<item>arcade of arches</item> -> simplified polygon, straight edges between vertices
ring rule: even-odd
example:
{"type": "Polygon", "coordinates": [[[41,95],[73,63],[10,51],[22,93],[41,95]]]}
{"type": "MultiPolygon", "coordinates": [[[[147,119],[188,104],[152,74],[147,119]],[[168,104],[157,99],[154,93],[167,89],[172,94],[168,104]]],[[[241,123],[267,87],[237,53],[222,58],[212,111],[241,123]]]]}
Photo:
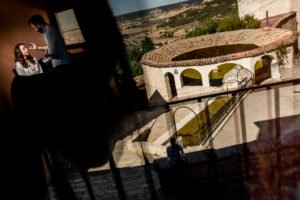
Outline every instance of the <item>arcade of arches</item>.
{"type": "Polygon", "coordinates": [[[144,74],[145,83],[148,99],[158,91],[166,101],[170,101],[175,98],[181,99],[217,92],[226,91],[226,87],[241,86],[240,81],[241,76],[235,78],[234,73],[241,72],[240,69],[248,72],[247,79],[251,79],[251,84],[260,84],[269,79],[276,80],[280,79],[279,60],[276,53],[278,49],[283,48],[287,50],[285,68],[292,68],[294,51],[297,38],[297,34],[291,31],[282,29],[268,27],[263,29],[251,29],[232,31],[206,35],[193,38],[184,39],[162,46],[162,47],[146,53],[141,60],[144,74]],[[229,84],[228,79],[233,83],[235,79],[237,84],[229,84]]]}
{"type": "MultiPolygon", "coordinates": [[[[235,66],[240,64],[237,63],[224,63],[226,64],[221,64],[212,69],[207,73],[194,67],[188,68],[183,69],[179,74],[180,80],[180,87],[176,86],[175,78],[179,71],[178,69],[173,71],[175,73],[169,72],[165,72],[165,80],[167,87],[167,91],[168,95],[172,98],[176,97],[178,94],[183,93],[184,90],[200,89],[206,86],[207,90],[211,89],[213,91],[222,89],[224,82],[223,78],[225,74],[229,72],[235,66]],[[203,83],[205,79],[206,83],[203,83]],[[206,76],[206,78],[203,77],[206,76]]],[[[272,60],[274,63],[275,59],[272,55],[265,55],[258,58],[254,65],[252,72],[253,72],[254,83],[259,85],[264,81],[270,78],[278,78],[278,74],[273,69],[273,76],[272,73],[272,60]]],[[[245,66],[241,66],[245,68],[250,68],[245,66]]]]}

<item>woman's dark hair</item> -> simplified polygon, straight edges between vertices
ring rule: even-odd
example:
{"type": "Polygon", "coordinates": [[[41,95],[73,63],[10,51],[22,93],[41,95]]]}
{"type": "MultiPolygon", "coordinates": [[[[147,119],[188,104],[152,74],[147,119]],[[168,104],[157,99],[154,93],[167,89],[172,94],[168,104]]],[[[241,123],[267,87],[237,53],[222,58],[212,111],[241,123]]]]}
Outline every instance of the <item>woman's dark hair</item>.
{"type": "Polygon", "coordinates": [[[45,20],[44,19],[41,15],[33,15],[28,21],[29,26],[31,24],[32,24],[36,26],[39,24],[43,24],[42,25],[46,24],[45,20]]]}
{"type": "Polygon", "coordinates": [[[29,54],[26,58],[25,60],[24,55],[23,57],[22,53],[20,49],[21,44],[22,45],[26,46],[25,45],[24,43],[20,43],[16,45],[14,49],[15,61],[16,62],[20,62],[24,68],[28,68],[29,67],[26,62],[26,60],[27,60],[31,62],[33,64],[35,64],[36,63],[32,56],[29,54]]]}

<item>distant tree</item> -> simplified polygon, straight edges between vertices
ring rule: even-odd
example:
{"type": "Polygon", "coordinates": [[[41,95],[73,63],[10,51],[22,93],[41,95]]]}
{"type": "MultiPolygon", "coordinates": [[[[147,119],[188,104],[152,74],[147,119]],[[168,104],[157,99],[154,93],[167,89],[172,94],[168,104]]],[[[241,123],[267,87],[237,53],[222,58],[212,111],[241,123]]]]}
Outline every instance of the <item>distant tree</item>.
{"type": "Polygon", "coordinates": [[[248,15],[247,15],[243,18],[244,24],[245,22],[245,27],[243,28],[250,29],[255,28],[259,28],[261,23],[259,20],[254,18],[254,16],[248,15]]]}
{"type": "Polygon", "coordinates": [[[134,48],[128,50],[128,56],[129,60],[134,60],[139,61],[141,58],[143,54],[140,48],[136,47],[132,47],[134,48]]]}
{"type": "Polygon", "coordinates": [[[190,33],[188,33],[186,37],[193,37],[201,35],[210,34],[215,33],[217,31],[218,23],[219,25],[219,20],[214,20],[216,19],[212,20],[211,20],[205,23],[204,25],[195,27],[190,33]]]}
{"type": "Polygon", "coordinates": [[[219,20],[211,20],[207,23],[206,24],[206,33],[209,34],[215,33],[217,31],[218,23],[219,25],[219,20]]]}
{"type": "Polygon", "coordinates": [[[260,26],[260,22],[259,20],[254,18],[254,16],[246,15],[245,17],[241,19],[237,16],[229,18],[226,18],[221,21],[220,22],[217,29],[217,32],[230,31],[232,30],[247,29],[259,28],[260,26]]]}
{"type": "Polygon", "coordinates": [[[238,16],[233,17],[229,18],[229,17],[223,19],[223,21],[222,19],[218,25],[217,30],[217,32],[231,31],[234,30],[242,29],[243,25],[241,24],[243,24],[241,20],[238,16]]]}
{"type": "Polygon", "coordinates": [[[243,18],[241,19],[236,15],[232,17],[226,17],[222,19],[213,19],[200,26],[195,27],[191,32],[186,35],[186,37],[193,37],[207,34],[211,34],[217,32],[222,32],[235,30],[244,29],[259,28],[260,24],[260,21],[254,18],[253,16],[247,15],[243,18]]]}
{"type": "Polygon", "coordinates": [[[153,41],[149,37],[145,36],[144,40],[142,40],[141,45],[140,47],[135,47],[129,48],[127,49],[128,57],[130,63],[133,76],[135,76],[139,75],[143,73],[142,67],[140,63],[141,57],[142,59],[143,54],[155,48],[153,41]]]}
{"type": "Polygon", "coordinates": [[[132,49],[128,49],[128,58],[130,62],[132,72],[133,76],[135,76],[143,73],[142,68],[140,63],[139,63],[142,57],[143,53],[141,49],[142,48],[134,47],[132,49]]]}
{"type": "Polygon", "coordinates": [[[129,63],[131,64],[131,69],[133,76],[137,76],[138,75],[143,74],[143,72],[141,64],[140,65],[139,61],[133,60],[129,63]]]}
{"type": "Polygon", "coordinates": [[[150,37],[145,36],[144,40],[142,40],[141,45],[142,50],[143,54],[155,48],[155,46],[153,42],[150,37]]]}

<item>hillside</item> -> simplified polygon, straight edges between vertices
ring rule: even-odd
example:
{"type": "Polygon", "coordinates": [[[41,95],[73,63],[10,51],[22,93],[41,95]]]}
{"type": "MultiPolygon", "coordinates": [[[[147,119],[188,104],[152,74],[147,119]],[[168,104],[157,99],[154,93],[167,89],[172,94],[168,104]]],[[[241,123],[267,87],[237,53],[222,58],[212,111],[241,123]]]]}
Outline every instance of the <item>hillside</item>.
{"type": "Polygon", "coordinates": [[[160,45],[165,44],[174,40],[184,38],[186,34],[192,31],[194,27],[198,26],[213,18],[221,18],[227,16],[238,15],[236,0],[191,0],[188,1],[141,11],[118,16],[117,19],[120,29],[124,37],[126,44],[130,46],[139,46],[144,37],[146,36],[152,39],[155,45],[160,45]]]}
{"type": "Polygon", "coordinates": [[[127,47],[129,59],[134,76],[142,74],[142,69],[139,62],[143,54],[148,51],[174,41],[186,38],[197,27],[205,26],[206,22],[212,19],[220,19],[227,17],[237,16],[238,12],[236,0],[192,0],[174,4],[127,14],[123,15],[117,17],[118,26],[123,36],[124,41],[127,47]]]}

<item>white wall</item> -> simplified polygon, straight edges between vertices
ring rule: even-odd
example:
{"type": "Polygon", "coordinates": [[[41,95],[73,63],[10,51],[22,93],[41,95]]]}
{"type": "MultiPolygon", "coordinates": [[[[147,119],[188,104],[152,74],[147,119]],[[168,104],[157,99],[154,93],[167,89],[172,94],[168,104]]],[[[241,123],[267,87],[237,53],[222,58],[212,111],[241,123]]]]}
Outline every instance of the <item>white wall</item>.
{"type": "Polygon", "coordinates": [[[148,99],[152,98],[150,97],[155,93],[156,89],[165,100],[169,100],[170,98],[168,95],[166,82],[165,81],[165,76],[164,78],[165,73],[162,73],[162,72],[161,68],[151,67],[146,65],[142,65],[144,74],[145,84],[148,99]]]}
{"type": "MultiPolygon", "coordinates": [[[[298,32],[300,32],[300,0],[248,0],[237,0],[238,4],[238,6],[239,16],[242,17],[246,15],[246,14],[255,15],[253,16],[259,19],[263,19],[266,18],[266,11],[268,11],[268,15],[269,17],[281,14],[287,13],[293,11],[297,12],[296,16],[297,22],[298,23],[297,28],[298,32]]],[[[298,43],[300,46],[300,41],[298,43]]]]}
{"type": "MultiPolygon", "coordinates": [[[[145,84],[147,92],[148,100],[152,95],[157,90],[166,101],[170,100],[172,97],[168,94],[167,85],[165,78],[165,74],[169,72],[169,73],[173,74],[175,82],[176,90],[182,88],[182,81],[180,77],[183,71],[187,69],[192,69],[196,70],[200,73],[202,77],[203,87],[210,87],[209,80],[209,73],[214,69],[218,69],[218,66],[228,63],[232,63],[240,65],[244,67],[254,73],[254,67],[256,63],[263,55],[259,55],[254,57],[244,58],[238,60],[234,60],[221,63],[213,64],[202,66],[178,67],[159,68],[143,65],[144,74],[145,80],[145,84]]],[[[289,52],[288,57],[288,63],[283,67],[288,68],[292,67],[293,57],[293,47],[288,47],[289,52]]],[[[275,51],[266,54],[272,56],[276,59],[275,51]]]]}
{"type": "Polygon", "coordinates": [[[266,11],[268,11],[268,15],[271,16],[277,15],[289,12],[292,10],[291,0],[242,0],[237,0],[238,4],[239,16],[242,17],[246,15],[247,14],[254,15],[256,18],[261,19],[266,18],[266,11]]]}

